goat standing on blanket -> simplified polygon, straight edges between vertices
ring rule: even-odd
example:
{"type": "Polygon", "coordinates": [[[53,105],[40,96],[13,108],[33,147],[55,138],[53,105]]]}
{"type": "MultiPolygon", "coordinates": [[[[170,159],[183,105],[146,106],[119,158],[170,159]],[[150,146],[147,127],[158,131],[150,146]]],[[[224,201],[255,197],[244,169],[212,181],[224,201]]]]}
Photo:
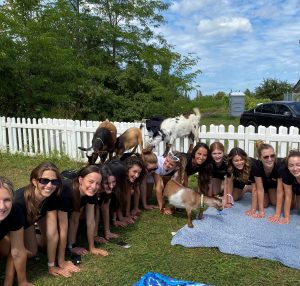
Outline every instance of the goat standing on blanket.
{"type": "Polygon", "coordinates": [[[180,138],[185,136],[189,136],[188,137],[190,141],[189,152],[191,152],[193,145],[194,139],[197,143],[199,139],[199,124],[201,117],[200,112],[198,108],[193,108],[194,114],[190,114],[189,116],[180,115],[176,117],[163,120],[160,126],[160,130],[158,131],[156,137],[153,133],[153,140],[149,143],[155,146],[162,141],[166,141],[166,148],[164,154],[166,157],[176,138],[180,138]]]}

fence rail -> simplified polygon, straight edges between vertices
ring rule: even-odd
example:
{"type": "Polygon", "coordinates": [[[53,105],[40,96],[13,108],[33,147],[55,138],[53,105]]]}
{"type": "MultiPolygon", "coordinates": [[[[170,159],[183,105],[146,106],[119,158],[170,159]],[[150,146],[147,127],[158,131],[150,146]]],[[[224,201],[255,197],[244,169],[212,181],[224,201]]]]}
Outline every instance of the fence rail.
{"type": "MultiPolygon", "coordinates": [[[[41,154],[48,155],[53,152],[60,154],[66,154],[71,158],[77,160],[85,160],[85,155],[77,146],[90,147],[94,132],[100,123],[96,121],[85,121],[61,119],[54,119],[44,118],[40,119],[18,118],[12,118],[0,117],[0,147],[1,151],[13,153],[20,152],[29,155],[34,155],[41,154]]],[[[299,149],[300,136],[298,128],[294,127],[287,128],[282,126],[281,128],[259,126],[257,134],[252,126],[247,127],[239,126],[236,128],[231,125],[227,129],[222,125],[210,125],[209,127],[202,125],[199,130],[200,140],[208,144],[218,141],[223,143],[227,151],[236,146],[240,147],[246,151],[252,157],[256,155],[255,146],[255,141],[261,139],[270,144],[275,148],[279,157],[285,157],[290,149],[299,149]]],[[[129,122],[113,122],[117,128],[118,136],[131,127],[140,127],[141,122],[127,123],[129,122]]],[[[178,151],[187,152],[189,145],[188,138],[176,139],[173,149],[178,151]]],[[[144,124],[142,131],[145,145],[149,139],[149,135],[144,124]]],[[[162,141],[159,145],[156,150],[158,154],[162,154],[164,150],[164,145],[162,141]]]]}

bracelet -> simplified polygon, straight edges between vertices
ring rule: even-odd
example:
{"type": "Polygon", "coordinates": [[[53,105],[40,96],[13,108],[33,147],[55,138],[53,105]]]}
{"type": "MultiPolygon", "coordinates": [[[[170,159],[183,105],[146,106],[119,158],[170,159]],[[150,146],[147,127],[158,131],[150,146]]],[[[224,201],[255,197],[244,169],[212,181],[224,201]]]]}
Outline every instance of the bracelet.
{"type": "Polygon", "coordinates": [[[48,267],[54,267],[55,266],[55,262],[48,262],[48,267]]]}
{"type": "Polygon", "coordinates": [[[73,244],[69,244],[68,247],[69,251],[70,250],[73,248],[73,244]]]}

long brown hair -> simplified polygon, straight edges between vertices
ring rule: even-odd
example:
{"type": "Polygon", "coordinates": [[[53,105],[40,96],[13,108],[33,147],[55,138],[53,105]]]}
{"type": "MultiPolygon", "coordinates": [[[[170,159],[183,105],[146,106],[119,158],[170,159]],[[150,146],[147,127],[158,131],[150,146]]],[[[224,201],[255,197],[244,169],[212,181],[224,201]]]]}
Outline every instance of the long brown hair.
{"type": "Polygon", "coordinates": [[[207,157],[206,159],[201,165],[202,170],[198,172],[198,184],[200,191],[200,193],[207,193],[209,188],[210,181],[212,172],[212,159],[210,150],[207,144],[202,142],[200,142],[196,144],[191,153],[192,158],[195,158],[196,153],[199,148],[203,148],[207,150],[207,157]]]}
{"type": "Polygon", "coordinates": [[[146,165],[149,164],[157,164],[158,160],[156,155],[157,154],[153,153],[152,149],[153,149],[151,145],[150,147],[144,148],[142,151],[142,155],[141,155],[143,160],[146,165]]]}
{"type": "MultiPolygon", "coordinates": [[[[33,169],[30,175],[30,182],[25,188],[24,192],[24,196],[27,212],[27,218],[29,222],[29,223],[33,223],[36,219],[38,214],[38,207],[35,192],[36,187],[33,183],[33,180],[37,180],[42,177],[43,173],[48,170],[52,171],[56,174],[57,180],[58,178],[61,182],[61,177],[58,169],[54,163],[50,162],[43,162],[33,169]]],[[[57,187],[58,193],[61,191],[62,185],[62,181],[59,187],[57,187]]]]}
{"type": "Polygon", "coordinates": [[[228,174],[232,175],[236,180],[241,181],[245,183],[248,181],[250,174],[251,169],[250,162],[249,158],[246,152],[242,149],[238,147],[233,147],[235,148],[232,148],[228,155],[228,165],[227,170],[228,174]],[[233,159],[236,155],[240,156],[245,162],[244,168],[241,170],[236,169],[234,165],[233,164],[233,159]]]}
{"type": "Polygon", "coordinates": [[[96,165],[87,165],[78,171],[77,175],[73,180],[72,184],[73,196],[73,210],[79,212],[80,212],[80,197],[79,182],[79,178],[82,177],[83,178],[88,175],[92,173],[97,173],[101,175],[102,176],[100,168],[96,165]]]}

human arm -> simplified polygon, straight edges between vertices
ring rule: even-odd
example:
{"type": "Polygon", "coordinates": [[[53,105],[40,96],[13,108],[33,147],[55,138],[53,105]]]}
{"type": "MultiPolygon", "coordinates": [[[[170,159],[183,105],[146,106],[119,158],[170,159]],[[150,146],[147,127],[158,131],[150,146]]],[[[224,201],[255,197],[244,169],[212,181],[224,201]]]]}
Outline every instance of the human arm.
{"type": "Polygon", "coordinates": [[[283,203],[284,197],[283,183],[281,178],[278,178],[277,181],[277,188],[276,205],[275,213],[274,215],[269,217],[268,220],[268,221],[273,223],[276,222],[278,223],[280,219],[281,211],[283,203]]]}
{"type": "Polygon", "coordinates": [[[257,199],[258,201],[257,197],[258,197],[257,193],[256,184],[254,183],[252,183],[251,198],[251,208],[245,212],[246,215],[251,216],[255,214],[256,214],[257,206],[257,199]]]}
{"type": "Polygon", "coordinates": [[[224,190],[223,201],[224,208],[231,208],[232,204],[233,196],[232,198],[233,188],[233,176],[228,177],[227,175],[225,178],[224,186],[224,190]]]}
{"type": "Polygon", "coordinates": [[[18,285],[25,286],[29,286],[34,284],[27,282],[26,273],[26,267],[27,257],[26,250],[24,244],[24,229],[23,227],[20,229],[15,231],[11,231],[9,237],[10,235],[11,251],[11,256],[13,263],[15,269],[17,274],[18,285]]]}
{"type": "Polygon", "coordinates": [[[254,218],[263,218],[265,214],[264,211],[264,188],[263,184],[262,177],[254,177],[255,179],[255,191],[253,194],[253,188],[252,191],[252,211],[254,212],[253,215],[254,218]],[[257,214],[255,214],[257,206],[257,202],[258,203],[258,207],[259,213],[257,214]]]}
{"type": "Polygon", "coordinates": [[[79,247],[74,247],[72,246],[76,243],[76,239],[79,222],[80,214],[80,212],[74,211],[73,211],[70,216],[69,220],[68,233],[68,247],[71,252],[78,255],[83,255],[87,254],[87,250],[85,248],[79,247]]]}
{"type": "Polygon", "coordinates": [[[94,243],[95,222],[95,218],[94,213],[95,205],[93,204],[89,204],[89,202],[86,206],[86,220],[87,234],[87,238],[89,246],[89,250],[91,254],[106,256],[108,255],[107,251],[95,248],[94,243]]]}
{"type": "Polygon", "coordinates": [[[110,200],[111,202],[110,198],[108,201],[102,203],[100,207],[101,209],[103,219],[104,229],[104,235],[105,239],[109,240],[109,239],[113,238],[117,238],[119,236],[115,233],[112,233],[110,230],[110,200]]]}
{"type": "Polygon", "coordinates": [[[292,199],[293,192],[292,191],[292,187],[291,185],[287,185],[283,183],[284,197],[284,218],[279,220],[279,223],[282,224],[288,224],[290,221],[290,211],[292,199]]]}
{"type": "Polygon", "coordinates": [[[141,212],[139,208],[140,192],[140,186],[139,184],[134,187],[133,200],[134,204],[133,209],[131,212],[131,215],[133,219],[135,219],[137,215],[141,212]]]}
{"type": "Polygon", "coordinates": [[[58,210],[58,216],[59,234],[58,251],[58,255],[57,259],[59,267],[66,270],[70,272],[79,272],[80,268],[76,266],[70,261],[66,261],[65,258],[65,251],[67,243],[68,227],[68,213],[63,211],[58,210]]]}

